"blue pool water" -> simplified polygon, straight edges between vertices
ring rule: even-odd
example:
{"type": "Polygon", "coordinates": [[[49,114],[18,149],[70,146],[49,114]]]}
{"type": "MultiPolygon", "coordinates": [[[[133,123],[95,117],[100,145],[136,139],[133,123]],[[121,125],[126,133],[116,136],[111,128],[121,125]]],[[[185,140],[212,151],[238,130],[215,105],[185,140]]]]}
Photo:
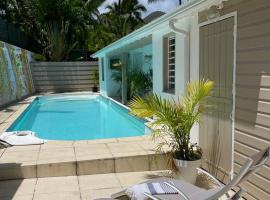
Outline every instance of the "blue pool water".
{"type": "Polygon", "coordinates": [[[145,135],[145,128],[144,121],[138,119],[128,114],[128,110],[110,100],[101,96],[89,95],[75,95],[73,96],[45,96],[36,98],[23,114],[16,120],[8,130],[10,131],[29,130],[36,132],[37,136],[44,139],[55,140],[86,140],[106,138],[112,138],[145,135]]]}

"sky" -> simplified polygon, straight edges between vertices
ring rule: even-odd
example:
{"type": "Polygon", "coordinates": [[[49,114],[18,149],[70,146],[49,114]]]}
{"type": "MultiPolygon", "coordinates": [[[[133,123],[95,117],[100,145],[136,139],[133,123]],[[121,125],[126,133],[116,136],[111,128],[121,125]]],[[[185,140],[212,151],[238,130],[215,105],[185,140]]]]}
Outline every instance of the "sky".
{"type": "MultiPolygon", "coordinates": [[[[179,2],[179,0],[160,0],[159,2],[155,3],[148,4],[147,1],[148,0],[139,0],[141,4],[142,4],[147,8],[147,12],[142,14],[144,15],[142,16],[146,16],[150,13],[154,11],[162,11],[167,13],[170,12],[175,9],[179,2]]],[[[116,0],[107,0],[99,9],[101,13],[106,12],[106,5],[107,5],[113,2],[118,1],[116,0]]],[[[129,0],[124,0],[127,1],[129,0]]]]}

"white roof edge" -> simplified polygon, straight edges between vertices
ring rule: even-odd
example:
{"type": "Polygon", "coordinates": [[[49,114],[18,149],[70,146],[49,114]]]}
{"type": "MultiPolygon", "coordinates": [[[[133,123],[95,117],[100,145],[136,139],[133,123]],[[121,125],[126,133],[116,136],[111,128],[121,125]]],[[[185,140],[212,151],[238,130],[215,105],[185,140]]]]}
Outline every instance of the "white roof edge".
{"type": "Polygon", "coordinates": [[[108,51],[114,46],[121,43],[122,42],[136,36],[142,32],[154,28],[156,25],[164,22],[170,18],[173,17],[178,14],[190,9],[191,8],[198,5],[207,0],[195,0],[190,2],[189,2],[184,5],[179,6],[179,8],[175,9],[173,12],[169,13],[166,14],[156,19],[148,24],[147,24],[125,36],[114,42],[105,47],[91,55],[91,57],[95,58],[99,57],[99,55],[107,51],[108,51]]]}

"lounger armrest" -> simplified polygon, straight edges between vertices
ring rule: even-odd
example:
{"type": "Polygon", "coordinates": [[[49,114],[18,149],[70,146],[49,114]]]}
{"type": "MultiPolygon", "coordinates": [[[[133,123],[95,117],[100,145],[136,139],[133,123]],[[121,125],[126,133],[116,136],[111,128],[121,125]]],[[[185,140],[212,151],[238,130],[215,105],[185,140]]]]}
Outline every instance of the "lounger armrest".
{"type": "Polygon", "coordinates": [[[146,192],[142,193],[149,198],[153,200],[163,200],[150,194],[146,192]]]}
{"type": "Polygon", "coordinates": [[[177,192],[178,192],[178,196],[179,195],[185,200],[191,200],[178,188],[177,188],[173,185],[167,182],[163,182],[170,187],[177,192]]]}
{"type": "Polygon", "coordinates": [[[216,184],[219,184],[217,185],[221,187],[224,186],[218,179],[206,171],[201,168],[197,168],[197,170],[211,178],[216,184]]]}

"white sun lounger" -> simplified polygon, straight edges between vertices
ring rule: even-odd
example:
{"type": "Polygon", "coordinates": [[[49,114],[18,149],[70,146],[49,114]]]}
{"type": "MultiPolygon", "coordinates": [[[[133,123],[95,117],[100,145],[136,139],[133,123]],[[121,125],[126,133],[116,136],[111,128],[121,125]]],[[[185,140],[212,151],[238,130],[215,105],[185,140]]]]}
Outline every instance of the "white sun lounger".
{"type": "MultiPolygon", "coordinates": [[[[248,177],[258,171],[260,167],[266,163],[270,156],[270,146],[269,148],[264,149],[250,158],[248,158],[245,164],[241,168],[239,172],[230,182],[224,185],[217,180],[217,179],[207,172],[201,169],[198,170],[207,175],[215,181],[218,186],[217,188],[206,190],[186,182],[174,179],[165,178],[153,179],[144,183],[156,183],[158,182],[168,184],[166,185],[177,192],[177,194],[157,194],[155,195],[148,192],[141,191],[145,198],[145,199],[160,200],[216,200],[223,196],[235,186],[239,187],[239,189],[233,196],[229,196],[225,199],[230,200],[236,200],[240,199],[242,195],[246,190],[239,185],[244,182],[248,177]]],[[[112,195],[112,198],[108,198],[98,199],[100,200],[127,199],[127,193],[126,195],[127,190],[124,190],[112,195]]],[[[142,195],[138,198],[134,197],[131,199],[140,199],[140,198],[144,199],[142,195]]]]}
{"type": "Polygon", "coordinates": [[[33,145],[37,145],[42,144],[46,142],[46,140],[36,137],[34,132],[30,131],[15,131],[13,132],[5,132],[0,135],[0,143],[4,145],[5,146],[16,146],[33,145]]]}

